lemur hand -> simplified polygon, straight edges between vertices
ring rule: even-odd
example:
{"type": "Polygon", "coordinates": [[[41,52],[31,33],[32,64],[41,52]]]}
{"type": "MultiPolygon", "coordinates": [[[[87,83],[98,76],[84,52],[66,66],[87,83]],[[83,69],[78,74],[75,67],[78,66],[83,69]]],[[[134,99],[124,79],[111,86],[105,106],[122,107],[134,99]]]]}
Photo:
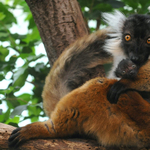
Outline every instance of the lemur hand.
{"type": "Polygon", "coordinates": [[[108,92],[107,94],[107,98],[110,103],[115,104],[118,102],[118,99],[121,93],[123,93],[123,90],[124,92],[126,88],[125,85],[118,81],[117,83],[116,81],[115,85],[114,83],[108,92]]]}

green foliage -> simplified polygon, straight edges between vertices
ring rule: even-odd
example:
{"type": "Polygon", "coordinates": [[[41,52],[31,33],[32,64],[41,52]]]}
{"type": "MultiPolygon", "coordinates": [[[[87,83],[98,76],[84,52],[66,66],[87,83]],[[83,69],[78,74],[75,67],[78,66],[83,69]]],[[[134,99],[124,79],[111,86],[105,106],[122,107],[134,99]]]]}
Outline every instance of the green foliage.
{"type": "Polygon", "coordinates": [[[129,15],[134,13],[138,13],[142,14],[149,13],[148,8],[150,5],[150,1],[144,0],[120,0],[122,1],[114,0],[78,0],[79,3],[83,12],[85,19],[88,24],[89,20],[96,20],[97,27],[94,30],[93,27],[89,27],[90,31],[92,32],[100,28],[100,25],[103,25],[104,23],[101,19],[101,14],[104,12],[110,12],[114,10],[114,9],[118,9],[119,10],[128,16],[129,15]]]}
{"type": "MultiPolygon", "coordinates": [[[[45,115],[43,111],[41,94],[43,87],[45,78],[50,69],[48,62],[43,63],[41,59],[47,57],[42,54],[36,55],[36,47],[41,43],[41,39],[31,13],[25,1],[23,0],[3,0],[0,4],[0,88],[0,122],[7,123],[18,127],[18,123],[28,119],[30,119],[32,123],[34,121],[38,121],[40,116],[44,117],[45,115]],[[20,10],[23,12],[19,15],[24,15],[24,23],[20,25],[27,24],[27,33],[22,33],[18,32],[14,26],[20,26],[18,18],[15,15],[14,11],[18,11],[20,10]],[[23,88],[28,89],[27,83],[33,86],[33,89],[29,92],[24,91],[23,93],[17,94],[23,88]],[[21,113],[27,111],[28,115],[26,116],[21,113]],[[6,87],[5,82],[7,85],[6,87]]],[[[149,12],[147,8],[150,6],[150,1],[144,0],[120,0],[122,1],[114,0],[78,0],[85,18],[87,24],[92,20],[96,22],[96,27],[89,27],[90,31],[92,32],[100,28],[100,25],[104,25],[103,21],[101,21],[101,14],[104,12],[110,12],[115,9],[119,9],[128,16],[129,14],[138,13],[144,14],[149,12]]],[[[41,52],[45,50],[43,48],[41,52]]]]}
{"type": "Polygon", "coordinates": [[[1,83],[0,96],[0,111],[1,114],[0,121],[1,122],[13,125],[18,127],[18,123],[24,120],[29,119],[32,121],[38,121],[40,116],[44,117],[44,115],[41,103],[42,99],[41,94],[43,88],[45,77],[50,69],[47,61],[45,65],[45,63],[41,62],[39,64],[38,60],[45,59],[46,56],[42,54],[37,55],[35,47],[41,43],[41,39],[31,13],[27,5],[24,0],[19,0],[21,1],[15,0],[11,1],[7,0],[7,1],[0,2],[0,79],[1,83]],[[23,34],[13,30],[14,25],[19,27],[19,23],[16,17],[14,11],[17,10],[21,10],[20,15],[25,13],[24,22],[28,24],[27,29],[27,33],[23,34]],[[23,88],[26,83],[30,83],[33,87],[29,93],[24,92],[23,94],[15,94],[23,88]],[[22,116],[22,112],[26,109],[29,117],[22,116]],[[2,108],[6,105],[7,109],[2,108]],[[7,87],[3,84],[8,84],[7,87]],[[31,79],[28,79],[29,75],[31,79]],[[7,88],[3,88],[4,85],[7,88]],[[13,6],[12,4],[13,1],[13,6]],[[33,66],[34,63],[34,68],[33,66]]]}

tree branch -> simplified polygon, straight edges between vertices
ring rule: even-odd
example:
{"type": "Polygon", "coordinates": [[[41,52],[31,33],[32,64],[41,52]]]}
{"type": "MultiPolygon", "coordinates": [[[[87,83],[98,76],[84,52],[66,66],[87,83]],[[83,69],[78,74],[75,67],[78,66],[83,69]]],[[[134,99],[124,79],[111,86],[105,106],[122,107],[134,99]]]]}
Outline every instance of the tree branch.
{"type": "MultiPolygon", "coordinates": [[[[79,139],[75,139],[76,138],[72,139],[40,139],[36,139],[28,141],[22,145],[17,149],[14,150],[29,150],[33,149],[38,150],[58,150],[62,149],[67,150],[75,149],[86,150],[92,149],[93,150],[103,150],[103,148],[97,144],[97,142],[93,140],[79,139]]],[[[8,125],[0,123],[0,150],[8,150],[8,139],[11,133],[15,128],[15,127],[8,125]]]]}
{"type": "MultiPolygon", "coordinates": [[[[38,139],[30,140],[21,145],[19,148],[15,149],[16,150],[135,150],[135,148],[122,148],[124,147],[116,148],[105,148],[99,145],[98,144],[96,141],[88,139],[79,139],[76,138],[72,139],[38,139]]],[[[11,133],[15,128],[15,127],[8,125],[0,123],[0,150],[8,150],[8,139],[11,133]]],[[[136,150],[150,150],[150,149],[143,148],[141,149],[136,148],[136,150]]]]}

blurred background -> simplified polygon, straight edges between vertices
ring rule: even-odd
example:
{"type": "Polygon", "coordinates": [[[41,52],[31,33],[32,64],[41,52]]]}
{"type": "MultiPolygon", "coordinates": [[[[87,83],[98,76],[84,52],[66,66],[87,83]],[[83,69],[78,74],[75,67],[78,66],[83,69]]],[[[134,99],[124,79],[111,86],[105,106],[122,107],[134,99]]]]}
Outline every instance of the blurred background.
{"type": "MultiPolygon", "coordinates": [[[[47,120],[45,114],[43,111],[41,94],[43,87],[45,78],[49,71],[50,67],[47,56],[38,31],[29,8],[24,0],[1,0],[0,5],[0,122],[18,127],[19,126],[23,126],[31,122],[47,120]]],[[[131,14],[137,13],[142,14],[150,14],[150,1],[144,0],[78,0],[86,22],[90,31],[93,32],[107,26],[104,23],[101,18],[101,14],[104,12],[111,12],[115,10],[115,9],[119,10],[127,16],[131,14]]]]}

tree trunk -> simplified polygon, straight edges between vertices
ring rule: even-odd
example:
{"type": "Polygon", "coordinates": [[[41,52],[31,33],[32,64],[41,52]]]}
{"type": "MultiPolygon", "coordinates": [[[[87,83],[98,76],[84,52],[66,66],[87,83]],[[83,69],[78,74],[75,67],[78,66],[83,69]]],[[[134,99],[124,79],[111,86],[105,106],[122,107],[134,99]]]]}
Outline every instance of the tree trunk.
{"type": "Polygon", "coordinates": [[[86,34],[88,34],[88,31],[83,19],[83,17],[79,6],[77,1],[75,0],[26,0],[27,3],[33,15],[33,17],[37,26],[43,42],[49,59],[51,65],[52,65],[66,47],[76,40],[77,38],[81,37],[86,34]]]}

